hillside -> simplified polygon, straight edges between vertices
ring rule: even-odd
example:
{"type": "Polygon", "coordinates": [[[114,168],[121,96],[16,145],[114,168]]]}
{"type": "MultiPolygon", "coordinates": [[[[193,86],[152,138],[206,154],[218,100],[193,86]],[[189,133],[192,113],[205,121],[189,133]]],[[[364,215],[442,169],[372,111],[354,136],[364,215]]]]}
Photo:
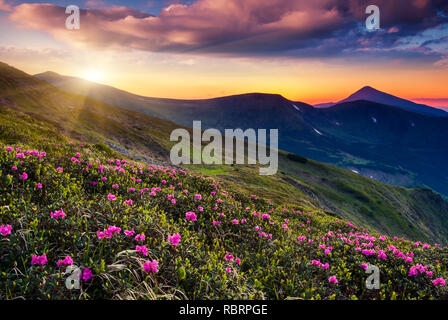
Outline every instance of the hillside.
{"type": "MultiPolygon", "coordinates": [[[[446,243],[448,237],[447,218],[447,204],[441,197],[430,191],[423,189],[408,189],[386,185],[351,172],[281,152],[280,157],[280,172],[274,176],[264,177],[257,175],[257,168],[253,166],[185,166],[189,170],[222,179],[226,184],[273,200],[279,203],[292,203],[305,210],[326,212],[332,215],[345,218],[359,224],[390,235],[401,235],[412,239],[446,243]]],[[[169,141],[170,131],[179,126],[170,122],[109,105],[77,95],[69,94],[8,66],[3,65],[1,76],[3,83],[13,84],[9,89],[1,88],[3,105],[1,116],[2,140],[5,144],[22,143],[33,144],[39,141],[42,135],[61,133],[75,139],[96,144],[98,149],[105,150],[112,154],[120,152],[137,159],[160,163],[167,163],[169,150],[173,143],[169,141]],[[26,90],[20,83],[27,81],[26,90]],[[15,130],[15,126],[20,126],[22,131],[15,130]]],[[[271,99],[279,99],[276,95],[271,99]]]]}
{"type": "Polygon", "coordinates": [[[227,188],[216,180],[198,177],[177,169],[135,162],[120,158],[111,158],[95,146],[71,141],[59,135],[49,135],[33,146],[0,144],[1,185],[0,278],[0,299],[30,298],[39,299],[95,299],[102,298],[125,299],[282,299],[290,298],[323,299],[447,299],[445,280],[448,276],[446,248],[371,233],[348,222],[316,211],[305,211],[293,205],[272,203],[256,196],[227,188]],[[366,277],[364,270],[371,263],[381,269],[381,290],[367,290],[364,285],[366,277]],[[71,265],[79,266],[80,290],[66,290],[64,271],[71,265]]]}

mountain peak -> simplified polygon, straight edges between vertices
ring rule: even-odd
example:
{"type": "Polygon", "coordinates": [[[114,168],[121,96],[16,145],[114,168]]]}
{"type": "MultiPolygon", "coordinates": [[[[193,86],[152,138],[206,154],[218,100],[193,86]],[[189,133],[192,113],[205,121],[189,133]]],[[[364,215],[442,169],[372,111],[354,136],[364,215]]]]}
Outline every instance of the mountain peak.
{"type": "Polygon", "coordinates": [[[338,104],[348,102],[363,100],[382,104],[403,109],[409,111],[432,116],[448,116],[448,113],[440,109],[433,108],[425,105],[415,103],[411,101],[403,99],[393,95],[380,91],[370,86],[365,86],[354,93],[347,98],[343,100],[338,102],[338,104]]]}
{"type": "Polygon", "coordinates": [[[379,97],[390,96],[389,94],[385,93],[374,88],[370,86],[365,86],[360,89],[351,95],[346,99],[344,100],[349,100],[347,99],[354,100],[352,99],[360,100],[365,99],[363,100],[368,100],[369,97],[379,97]]]}
{"type": "Polygon", "coordinates": [[[61,76],[61,75],[53,71],[45,71],[45,72],[34,75],[37,76],[42,75],[51,76],[61,76]]]}
{"type": "Polygon", "coordinates": [[[382,92],[370,86],[364,86],[364,87],[357,91],[358,92],[382,92]]]}

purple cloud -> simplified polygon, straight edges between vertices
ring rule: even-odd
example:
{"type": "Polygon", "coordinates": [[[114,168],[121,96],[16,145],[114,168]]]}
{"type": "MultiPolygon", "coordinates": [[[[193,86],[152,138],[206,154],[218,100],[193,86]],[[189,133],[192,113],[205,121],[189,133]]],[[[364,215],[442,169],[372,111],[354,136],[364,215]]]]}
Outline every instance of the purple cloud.
{"type": "MultiPolygon", "coordinates": [[[[109,47],[125,49],[131,48],[159,52],[240,55],[259,55],[323,56],[366,55],[381,53],[385,55],[430,57],[433,61],[443,60],[447,52],[433,49],[423,43],[405,46],[400,41],[414,37],[428,30],[448,24],[448,2],[441,0],[379,0],[375,1],[381,10],[381,31],[368,33],[363,26],[366,18],[365,9],[371,2],[366,0],[315,0],[311,1],[289,0],[197,0],[188,5],[177,3],[171,4],[162,10],[157,17],[128,7],[103,7],[95,9],[84,9],[81,13],[81,30],[71,31],[65,29],[65,8],[47,4],[24,4],[13,7],[10,19],[28,28],[43,30],[53,35],[60,40],[85,46],[100,48],[109,47]]],[[[432,47],[443,35],[431,41],[432,47]]]]}

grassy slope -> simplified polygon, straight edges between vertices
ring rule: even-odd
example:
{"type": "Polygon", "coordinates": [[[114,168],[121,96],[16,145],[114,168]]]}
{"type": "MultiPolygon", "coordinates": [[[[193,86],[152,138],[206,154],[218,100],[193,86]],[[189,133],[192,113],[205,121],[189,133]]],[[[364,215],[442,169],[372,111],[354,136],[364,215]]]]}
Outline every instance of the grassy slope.
{"type": "MultiPolygon", "coordinates": [[[[318,210],[349,219],[376,230],[390,234],[402,235],[414,239],[429,240],[446,243],[448,231],[446,215],[448,211],[446,202],[430,191],[417,189],[408,189],[386,185],[337,168],[312,161],[302,163],[289,159],[284,152],[280,154],[280,172],[277,176],[265,177],[258,175],[258,168],[251,166],[202,166],[189,168],[207,175],[218,176],[230,186],[242,189],[276,201],[295,204],[306,210],[318,210]]],[[[170,132],[178,126],[170,122],[109,105],[82,96],[66,93],[9,66],[0,63],[0,104],[8,108],[1,108],[1,130],[5,133],[1,136],[5,143],[26,143],[31,136],[23,133],[29,123],[34,123],[45,132],[59,132],[73,138],[96,143],[103,149],[109,149],[104,146],[104,141],[112,142],[129,150],[153,159],[167,161],[168,151],[173,144],[169,139],[170,132]],[[17,130],[18,126],[24,129],[17,130]]]]}
{"type": "Polygon", "coordinates": [[[113,152],[89,144],[69,143],[67,138],[47,131],[37,124],[17,121],[24,129],[22,135],[30,145],[15,144],[10,151],[0,142],[0,225],[12,225],[11,234],[0,235],[0,299],[26,298],[53,299],[67,298],[78,299],[108,298],[121,299],[251,299],[255,298],[276,299],[296,298],[311,299],[448,299],[446,288],[434,286],[432,279],[448,276],[447,249],[433,246],[424,247],[396,238],[383,238],[339,219],[319,212],[307,212],[292,204],[270,203],[262,199],[255,199],[241,189],[228,188],[211,179],[201,178],[166,168],[109,159],[113,152]],[[81,290],[67,290],[65,286],[64,265],[56,265],[68,255],[75,265],[92,270],[93,277],[81,283],[81,290]],[[361,266],[364,262],[381,268],[381,290],[367,290],[363,284],[367,276],[361,266]],[[97,233],[111,226],[120,227],[121,231],[108,238],[99,239],[97,233]],[[422,264],[431,275],[424,271],[415,276],[408,276],[411,266],[422,264]],[[145,261],[158,261],[158,272],[144,272],[145,261]],[[43,266],[30,263],[33,255],[46,255],[47,263],[43,266]],[[175,248],[167,241],[168,235],[180,233],[181,243],[175,248]],[[67,214],[64,219],[51,218],[50,213],[62,209],[67,214]],[[197,212],[197,221],[189,221],[184,217],[187,211],[197,212]],[[357,247],[374,249],[375,254],[369,256],[357,251],[357,247]],[[144,245],[148,250],[147,256],[136,251],[136,245],[144,245]],[[47,154],[40,159],[25,150],[37,150],[41,156],[43,150],[47,154]],[[139,242],[133,239],[136,234],[145,234],[145,240],[139,242]],[[131,228],[136,232],[131,238],[122,233],[131,228]],[[383,250],[388,258],[379,259],[379,250],[383,250]],[[327,269],[312,264],[313,260],[326,265],[327,269]],[[337,277],[338,283],[329,283],[330,276],[337,277]],[[29,175],[25,181],[19,177],[24,171],[29,175]],[[116,200],[109,200],[108,194],[116,195],[116,200]],[[124,200],[133,200],[132,205],[125,205],[124,200]],[[169,196],[176,198],[176,204],[171,203],[169,196]],[[406,262],[400,255],[409,256],[406,262]],[[226,260],[227,253],[234,257],[226,260]],[[195,194],[202,194],[199,201],[195,194]],[[39,182],[43,188],[35,188],[39,182]],[[24,158],[16,157],[23,152],[24,158]]]}

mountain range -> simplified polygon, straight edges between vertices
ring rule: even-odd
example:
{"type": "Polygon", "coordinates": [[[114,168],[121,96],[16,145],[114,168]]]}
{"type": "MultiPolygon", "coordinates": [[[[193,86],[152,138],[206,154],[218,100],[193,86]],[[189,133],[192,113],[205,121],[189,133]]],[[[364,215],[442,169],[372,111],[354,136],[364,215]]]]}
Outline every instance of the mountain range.
{"type": "Polygon", "coordinates": [[[365,87],[340,102],[325,108],[317,108],[302,102],[289,100],[277,94],[252,93],[202,100],[183,100],[146,97],[132,94],[109,86],[89,82],[78,78],[62,76],[53,72],[46,72],[35,76],[63,90],[87,96],[117,106],[148,115],[168,120],[190,128],[193,120],[202,120],[202,129],[215,128],[221,130],[228,128],[279,128],[279,147],[284,150],[319,161],[335,165],[383,182],[409,187],[428,187],[444,195],[448,195],[448,169],[445,163],[448,153],[448,113],[442,110],[414,103],[388,94],[369,87],[365,87]]]}

